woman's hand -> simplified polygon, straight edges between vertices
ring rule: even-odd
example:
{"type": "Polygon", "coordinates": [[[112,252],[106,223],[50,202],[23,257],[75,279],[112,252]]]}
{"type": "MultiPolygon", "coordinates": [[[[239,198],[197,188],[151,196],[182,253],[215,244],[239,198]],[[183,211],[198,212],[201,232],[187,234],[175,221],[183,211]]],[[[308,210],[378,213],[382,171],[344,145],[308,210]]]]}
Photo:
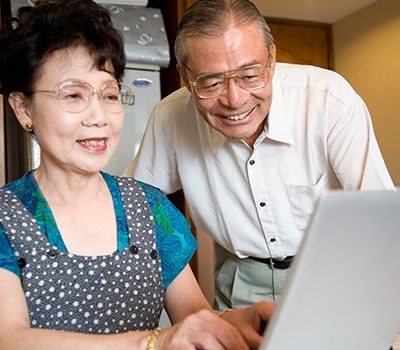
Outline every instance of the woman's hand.
{"type": "Polygon", "coordinates": [[[214,312],[202,293],[188,264],[168,288],[166,292],[166,310],[174,327],[163,331],[160,335],[155,346],[157,350],[165,349],[169,350],[176,349],[197,349],[206,350],[232,349],[236,350],[247,349],[257,349],[261,342],[264,329],[274,310],[275,306],[274,302],[262,301],[248,307],[233,310],[225,313],[220,317],[214,312]]]}
{"type": "MultiPolygon", "coordinates": [[[[216,315],[213,311],[207,310],[201,310],[188,316],[183,320],[172,327],[162,331],[157,340],[156,345],[156,350],[189,350],[193,349],[200,350],[220,350],[224,349],[239,350],[250,350],[240,332],[235,327],[216,315]]],[[[248,316],[245,311],[242,316],[248,316]]]]}

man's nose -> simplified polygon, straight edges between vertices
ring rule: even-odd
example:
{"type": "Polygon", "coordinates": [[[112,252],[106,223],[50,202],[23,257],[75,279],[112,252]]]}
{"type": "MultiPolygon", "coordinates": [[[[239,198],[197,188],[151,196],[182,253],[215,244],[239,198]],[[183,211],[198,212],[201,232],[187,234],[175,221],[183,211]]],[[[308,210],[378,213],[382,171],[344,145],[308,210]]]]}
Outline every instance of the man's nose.
{"type": "Polygon", "coordinates": [[[240,87],[237,82],[234,75],[228,78],[224,92],[221,96],[223,103],[227,105],[232,108],[237,108],[241,106],[246,102],[247,102],[249,95],[249,91],[246,90],[240,87]]]}

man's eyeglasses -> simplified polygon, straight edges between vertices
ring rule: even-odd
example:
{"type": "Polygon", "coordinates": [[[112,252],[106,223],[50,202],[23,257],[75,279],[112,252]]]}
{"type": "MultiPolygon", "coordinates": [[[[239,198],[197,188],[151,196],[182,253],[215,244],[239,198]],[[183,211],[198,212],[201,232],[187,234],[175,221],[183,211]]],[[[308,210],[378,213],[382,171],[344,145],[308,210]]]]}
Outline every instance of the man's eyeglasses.
{"type": "Polygon", "coordinates": [[[209,99],[221,96],[225,91],[229,79],[234,79],[237,85],[246,90],[251,91],[263,88],[270,82],[270,71],[271,67],[261,64],[254,64],[248,66],[242,67],[238,69],[226,72],[202,74],[196,77],[194,81],[190,81],[190,83],[199,98],[204,99],[209,99]]]}
{"type": "Polygon", "coordinates": [[[61,107],[65,112],[78,113],[84,111],[89,105],[95,94],[96,94],[103,103],[104,109],[112,113],[122,112],[123,108],[123,105],[133,105],[135,100],[135,96],[132,90],[127,86],[116,81],[112,81],[106,82],[104,86],[99,90],[94,89],[89,83],[79,80],[68,80],[63,82],[54,90],[32,90],[29,92],[38,93],[47,93],[56,95],[59,101],[61,107]]]}

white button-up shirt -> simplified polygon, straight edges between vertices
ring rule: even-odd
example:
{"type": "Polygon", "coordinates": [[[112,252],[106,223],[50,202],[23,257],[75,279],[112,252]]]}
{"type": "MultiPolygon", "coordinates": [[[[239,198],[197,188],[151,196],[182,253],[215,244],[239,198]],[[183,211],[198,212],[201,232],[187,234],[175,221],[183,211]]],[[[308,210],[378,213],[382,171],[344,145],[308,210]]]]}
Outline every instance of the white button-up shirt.
{"type": "Polygon", "coordinates": [[[343,78],[334,72],[314,67],[286,64],[277,64],[273,80],[273,95],[271,108],[264,130],[251,149],[244,141],[228,139],[208,125],[197,112],[190,94],[185,88],[176,91],[158,104],[152,114],[137,157],[127,170],[127,174],[154,185],[167,193],[172,193],[182,188],[194,223],[198,229],[210,233],[220,245],[241,257],[281,257],[295,255],[301,241],[319,194],[327,189],[368,190],[395,189],[385,165],[375,137],[369,113],[363,101],[343,78]]]}

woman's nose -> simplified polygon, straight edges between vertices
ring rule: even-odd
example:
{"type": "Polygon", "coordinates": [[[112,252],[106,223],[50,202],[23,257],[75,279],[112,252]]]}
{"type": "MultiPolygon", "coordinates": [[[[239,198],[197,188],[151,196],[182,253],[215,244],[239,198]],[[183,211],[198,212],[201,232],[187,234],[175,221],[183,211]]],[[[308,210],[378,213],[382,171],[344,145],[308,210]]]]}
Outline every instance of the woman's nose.
{"type": "Polygon", "coordinates": [[[86,126],[102,126],[107,125],[108,121],[108,114],[104,105],[101,94],[96,91],[89,100],[89,104],[87,108],[84,112],[86,112],[87,116],[84,121],[86,126]]]}

